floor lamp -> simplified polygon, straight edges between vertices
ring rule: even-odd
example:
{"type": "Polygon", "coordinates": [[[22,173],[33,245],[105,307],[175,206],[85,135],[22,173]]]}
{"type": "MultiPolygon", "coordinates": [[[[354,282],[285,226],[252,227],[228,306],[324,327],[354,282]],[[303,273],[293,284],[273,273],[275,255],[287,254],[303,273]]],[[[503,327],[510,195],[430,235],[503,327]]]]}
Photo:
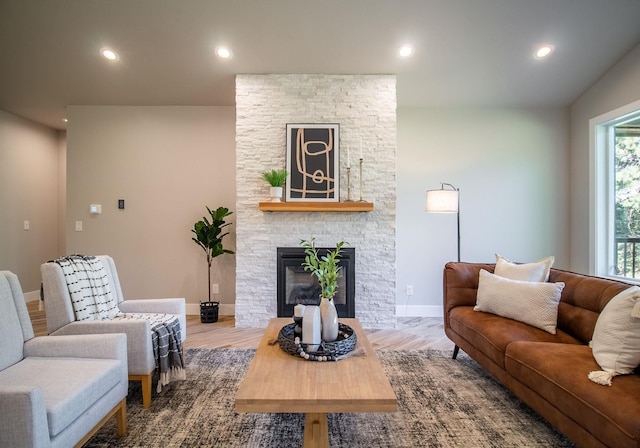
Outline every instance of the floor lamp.
{"type": "Polygon", "coordinates": [[[459,189],[448,183],[441,183],[441,188],[437,190],[428,190],[426,193],[426,212],[431,213],[457,213],[457,252],[458,262],[460,262],[460,218],[459,195],[459,189]]]}

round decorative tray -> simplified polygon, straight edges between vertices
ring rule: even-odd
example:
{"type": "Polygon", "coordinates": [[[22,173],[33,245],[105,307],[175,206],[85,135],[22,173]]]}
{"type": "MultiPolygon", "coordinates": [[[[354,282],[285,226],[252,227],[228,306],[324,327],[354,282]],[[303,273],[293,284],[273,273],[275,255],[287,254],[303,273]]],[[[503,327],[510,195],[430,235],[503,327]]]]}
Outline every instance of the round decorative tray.
{"type": "MultiPolygon", "coordinates": [[[[349,326],[339,322],[338,339],[332,342],[322,341],[317,352],[306,352],[316,358],[321,356],[329,358],[327,360],[334,360],[354,350],[357,342],[357,337],[355,331],[349,326]]],[[[278,335],[277,341],[281,349],[288,354],[295,356],[300,356],[300,347],[306,351],[306,344],[296,343],[295,326],[295,322],[282,327],[278,335]]]]}

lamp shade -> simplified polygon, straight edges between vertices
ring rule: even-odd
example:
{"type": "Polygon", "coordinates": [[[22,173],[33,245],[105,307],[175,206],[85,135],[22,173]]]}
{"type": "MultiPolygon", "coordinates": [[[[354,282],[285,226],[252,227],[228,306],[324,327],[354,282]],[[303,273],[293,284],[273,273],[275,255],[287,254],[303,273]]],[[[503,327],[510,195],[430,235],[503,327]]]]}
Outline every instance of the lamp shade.
{"type": "Polygon", "coordinates": [[[458,212],[458,190],[449,190],[441,189],[439,190],[428,190],[426,193],[426,212],[437,213],[454,213],[458,212]]]}

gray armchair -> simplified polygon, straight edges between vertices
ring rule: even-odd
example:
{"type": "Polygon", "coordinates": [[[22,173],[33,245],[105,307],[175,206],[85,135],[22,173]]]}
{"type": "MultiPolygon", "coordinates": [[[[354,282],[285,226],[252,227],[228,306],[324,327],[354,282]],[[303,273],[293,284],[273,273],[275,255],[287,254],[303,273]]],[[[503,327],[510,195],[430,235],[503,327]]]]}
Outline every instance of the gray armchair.
{"type": "Polygon", "coordinates": [[[0,271],[0,447],[63,447],[82,446],[110,417],[115,416],[119,435],[124,436],[127,430],[126,415],[126,397],[128,389],[127,368],[126,335],[121,334],[51,337],[35,337],[21,287],[16,275],[8,271],[0,271]]]}
{"type": "MultiPolygon", "coordinates": [[[[143,405],[146,409],[151,406],[152,382],[156,367],[150,323],[146,320],[89,320],[77,321],[62,267],[53,261],[40,265],[43,283],[43,293],[48,331],[50,335],[123,333],[127,334],[128,366],[129,379],[142,382],[143,405]]],[[[120,313],[159,313],[173,315],[179,318],[182,343],[186,338],[185,298],[125,300],[122,291],[114,261],[109,255],[96,256],[104,267],[111,293],[115,295],[120,313]]]]}

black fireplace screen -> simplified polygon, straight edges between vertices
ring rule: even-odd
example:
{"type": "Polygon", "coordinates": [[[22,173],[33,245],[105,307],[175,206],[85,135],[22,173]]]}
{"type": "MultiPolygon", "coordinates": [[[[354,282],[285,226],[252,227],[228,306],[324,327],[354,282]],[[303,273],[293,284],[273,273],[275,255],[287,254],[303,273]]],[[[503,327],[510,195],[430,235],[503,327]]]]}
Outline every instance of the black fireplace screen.
{"type": "MultiPolygon", "coordinates": [[[[277,299],[278,317],[292,317],[295,304],[314,305],[319,305],[321,291],[316,277],[303,269],[302,265],[305,256],[303,248],[291,247],[277,248],[277,299]]],[[[342,268],[334,301],[339,317],[346,318],[355,316],[355,248],[346,248],[342,247],[339,264],[342,268]]],[[[324,248],[318,248],[319,256],[325,255],[327,251],[332,249],[324,248]]]]}

